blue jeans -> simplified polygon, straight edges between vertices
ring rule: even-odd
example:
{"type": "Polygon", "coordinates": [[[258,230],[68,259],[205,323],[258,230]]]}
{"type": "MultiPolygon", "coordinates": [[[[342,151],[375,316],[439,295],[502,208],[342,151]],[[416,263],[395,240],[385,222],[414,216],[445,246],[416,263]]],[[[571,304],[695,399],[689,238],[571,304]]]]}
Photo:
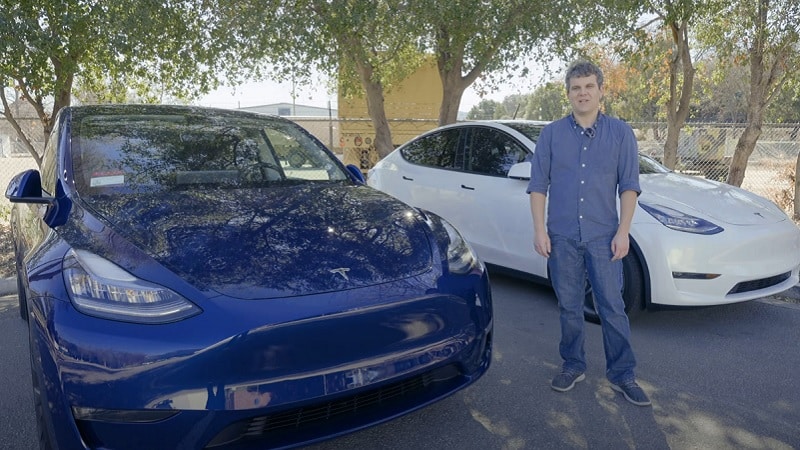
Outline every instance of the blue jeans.
{"type": "Polygon", "coordinates": [[[611,241],[613,236],[589,242],[578,242],[564,237],[551,235],[551,254],[548,262],[552,284],[559,302],[561,331],[560,354],[563,360],[563,370],[585,373],[586,365],[584,346],[585,337],[583,308],[585,296],[585,282],[587,274],[593,290],[597,308],[601,321],[603,339],[606,361],[606,376],[613,384],[635,379],[634,370],[636,363],[630,341],[630,328],[621,293],[623,272],[621,260],[612,261],[611,241]]]}

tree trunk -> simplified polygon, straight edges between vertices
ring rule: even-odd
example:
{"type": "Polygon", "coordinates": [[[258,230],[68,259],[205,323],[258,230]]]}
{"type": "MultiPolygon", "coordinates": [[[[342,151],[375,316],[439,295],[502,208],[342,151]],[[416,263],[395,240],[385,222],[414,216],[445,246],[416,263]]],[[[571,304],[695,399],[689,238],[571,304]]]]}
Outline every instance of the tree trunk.
{"type": "Polygon", "coordinates": [[[463,93],[465,89],[464,86],[454,86],[443,84],[443,96],[439,114],[438,123],[440,126],[457,122],[458,117],[458,111],[463,93]]]}
{"type": "Polygon", "coordinates": [[[675,169],[677,165],[677,151],[679,140],[681,125],[677,124],[673,119],[667,122],[667,134],[664,146],[664,153],[663,164],[668,168],[675,169]]]}
{"type": "Polygon", "coordinates": [[[668,24],[671,30],[676,49],[676,53],[669,59],[669,97],[667,101],[667,109],[668,123],[667,136],[664,149],[664,165],[671,169],[675,169],[678,161],[678,148],[680,132],[684,125],[689,113],[691,96],[693,92],[693,83],[695,71],[692,63],[688,37],[688,24],[673,22],[668,24]],[[682,79],[678,74],[682,72],[682,79]]]}
{"type": "Polygon", "coordinates": [[[383,89],[381,83],[369,83],[364,87],[366,88],[368,112],[370,116],[375,132],[375,139],[374,143],[379,159],[382,159],[394,150],[394,146],[391,131],[386,114],[384,102],[383,89]]]}
{"type": "Polygon", "coordinates": [[[757,122],[751,121],[746,127],[742,135],[738,141],[731,162],[728,176],[727,183],[734,186],[741,187],[742,183],[744,179],[748,161],[762,132],[760,120],[757,122]]]}
{"type": "MultiPolygon", "coordinates": [[[[764,54],[767,43],[764,29],[758,28],[756,32],[755,44],[749,49],[750,69],[750,89],[747,110],[747,125],[736,146],[728,174],[727,183],[741,188],[744,179],[748,161],[762,132],[763,117],[768,101],[768,92],[778,80],[776,69],[781,65],[777,64],[781,59],[780,54],[775,57],[769,70],[765,61],[764,54]]],[[[766,0],[760,0],[758,6],[758,23],[762,25],[766,23],[767,5],[766,0]]]]}
{"type": "Polygon", "coordinates": [[[440,55],[437,61],[440,78],[442,83],[443,93],[442,101],[439,112],[438,125],[441,126],[457,122],[458,110],[463,93],[467,85],[462,78],[461,73],[461,60],[456,61],[451,59],[443,59],[447,57],[440,55]]]}
{"type": "Polygon", "coordinates": [[[367,108],[375,133],[374,145],[378,155],[378,159],[382,159],[394,150],[391,132],[385,110],[385,101],[383,93],[383,86],[381,82],[373,80],[373,76],[374,72],[373,67],[366,63],[359,61],[355,61],[357,70],[361,79],[362,85],[366,94],[367,108]]]}
{"type": "Polygon", "coordinates": [[[443,89],[443,96],[439,114],[439,126],[455,123],[458,117],[458,110],[464,91],[474,82],[484,69],[487,61],[491,59],[493,51],[488,52],[466,75],[462,76],[464,49],[463,45],[455,44],[450,34],[441,29],[437,37],[436,51],[437,57],[437,66],[443,89]]]}

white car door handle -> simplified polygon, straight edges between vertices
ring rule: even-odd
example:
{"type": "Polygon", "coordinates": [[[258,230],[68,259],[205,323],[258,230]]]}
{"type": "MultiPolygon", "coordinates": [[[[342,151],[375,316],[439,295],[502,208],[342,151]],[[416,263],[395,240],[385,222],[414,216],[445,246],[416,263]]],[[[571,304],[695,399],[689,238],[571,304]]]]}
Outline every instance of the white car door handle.
{"type": "Polygon", "coordinates": [[[404,175],[402,177],[403,180],[412,181],[413,181],[413,178],[408,177],[404,175]]]}
{"type": "Polygon", "coordinates": [[[462,183],[461,188],[469,190],[475,190],[475,188],[473,187],[467,186],[463,184],[462,183]]]}

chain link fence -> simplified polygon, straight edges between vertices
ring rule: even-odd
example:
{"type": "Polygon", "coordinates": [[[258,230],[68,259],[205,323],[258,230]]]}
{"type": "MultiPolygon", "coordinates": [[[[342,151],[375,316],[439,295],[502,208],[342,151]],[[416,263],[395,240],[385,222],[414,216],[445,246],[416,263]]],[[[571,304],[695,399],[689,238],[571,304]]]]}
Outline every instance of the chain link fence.
{"type": "MultiPolygon", "coordinates": [[[[18,137],[17,133],[5,118],[0,117],[0,190],[4,193],[11,178],[18,173],[28,169],[38,168],[36,163],[18,137]]],[[[40,121],[34,118],[28,119],[17,119],[20,127],[30,136],[42,135],[40,121]]],[[[0,201],[0,223],[7,221],[10,204],[4,195],[0,201]]],[[[39,148],[44,148],[43,138],[33,143],[39,148]]]]}
{"type": "MultiPolygon", "coordinates": [[[[800,124],[763,125],[762,133],[754,151],[749,160],[742,187],[772,200],[782,207],[792,216],[793,210],[795,167],[800,151],[800,124]]],[[[692,123],[684,127],[679,138],[677,171],[694,176],[724,181],[737,143],[744,130],[744,125],[735,124],[692,123]]],[[[36,168],[35,162],[19,142],[15,132],[4,120],[0,118],[0,187],[4,190],[13,175],[29,168],[36,168]]],[[[343,120],[324,117],[292,117],[289,118],[308,130],[341,157],[346,138],[340,131],[354,125],[343,120]]],[[[667,123],[647,123],[631,122],[638,140],[640,152],[662,161],[667,131],[667,123]]],[[[391,125],[403,141],[411,137],[410,130],[416,135],[422,132],[420,120],[392,120],[391,125]]],[[[36,130],[40,125],[36,119],[23,120],[20,125],[36,130]]],[[[435,122],[426,121],[423,128],[430,129],[436,126],[435,122]]],[[[9,204],[4,197],[0,202],[0,211],[9,204]]],[[[43,142],[36,142],[37,149],[43,147],[43,142]]],[[[364,119],[358,121],[362,127],[364,119]]]]}
{"type": "MultiPolygon", "coordinates": [[[[769,199],[781,206],[790,216],[794,213],[793,208],[795,176],[795,170],[800,150],[800,124],[767,124],[762,127],[762,133],[748,162],[742,187],[769,199]]],[[[678,147],[678,160],[675,170],[690,175],[721,181],[726,181],[730,164],[738,141],[746,127],[741,124],[692,123],[686,125],[681,131],[678,147]]],[[[662,162],[667,131],[667,123],[632,123],[639,145],[639,151],[662,162]]]]}

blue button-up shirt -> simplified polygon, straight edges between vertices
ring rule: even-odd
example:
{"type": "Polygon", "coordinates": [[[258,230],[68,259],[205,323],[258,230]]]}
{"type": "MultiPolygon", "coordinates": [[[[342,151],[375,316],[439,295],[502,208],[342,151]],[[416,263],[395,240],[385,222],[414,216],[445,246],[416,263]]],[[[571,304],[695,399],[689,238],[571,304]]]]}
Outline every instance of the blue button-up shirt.
{"type": "Polygon", "coordinates": [[[619,223],[616,196],[629,189],[640,194],[639,178],[638,147],[631,126],[618,119],[599,114],[597,121],[592,128],[585,130],[575,122],[571,115],[551,123],[544,127],[538,139],[532,160],[531,177],[527,192],[537,192],[550,196],[547,211],[547,226],[549,234],[563,236],[577,241],[588,242],[598,238],[609,237],[616,233],[619,223]]]}

